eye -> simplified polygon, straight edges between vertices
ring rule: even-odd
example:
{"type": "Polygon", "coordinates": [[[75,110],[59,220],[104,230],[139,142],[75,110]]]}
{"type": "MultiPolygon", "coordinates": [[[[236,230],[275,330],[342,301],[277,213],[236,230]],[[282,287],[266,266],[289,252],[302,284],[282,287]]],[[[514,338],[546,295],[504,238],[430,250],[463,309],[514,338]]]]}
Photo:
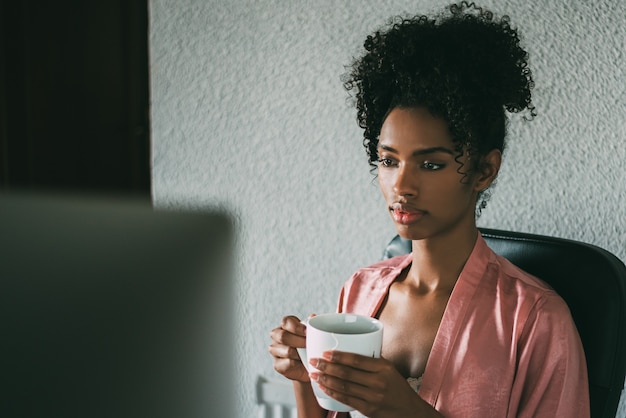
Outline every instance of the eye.
{"type": "Polygon", "coordinates": [[[395,165],[395,161],[389,158],[382,157],[378,159],[378,161],[379,165],[385,167],[390,167],[394,165],[395,165]]]}
{"type": "Polygon", "coordinates": [[[422,168],[423,168],[430,171],[434,171],[439,170],[445,167],[445,165],[444,164],[440,164],[428,161],[426,161],[422,163],[422,168]]]}

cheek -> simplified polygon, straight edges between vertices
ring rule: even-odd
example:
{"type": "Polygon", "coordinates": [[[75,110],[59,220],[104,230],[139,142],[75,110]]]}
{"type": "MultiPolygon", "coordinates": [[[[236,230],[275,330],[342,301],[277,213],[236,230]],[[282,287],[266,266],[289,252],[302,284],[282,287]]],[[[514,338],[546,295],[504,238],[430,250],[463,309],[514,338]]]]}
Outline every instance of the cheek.
{"type": "Polygon", "coordinates": [[[391,184],[390,183],[389,176],[383,174],[381,177],[380,172],[377,175],[377,179],[379,187],[380,190],[384,197],[387,198],[391,192],[392,188],[391,184]]]}
{"type": "Polygon", "coordinates": [[[420,190],[422,196],[424,197],[428,196],[429,198],[451,207],[452,208],[462,204],[466,201],[471,199],[472,195],[472,189],[470,185],[461,183],[459,176],[450,176],[446,178],[437,179],[437,181],[426,181],[422,183],[420,190]]]}
{"type": "Polygon", "coordinates": [[[448,194],[450,202],[455,206],[461,208],[471,205],[474,199],[474,193],[471,186],[466,184],[458,184],[455,186],[453,186],[448,189],[448,194]]]}

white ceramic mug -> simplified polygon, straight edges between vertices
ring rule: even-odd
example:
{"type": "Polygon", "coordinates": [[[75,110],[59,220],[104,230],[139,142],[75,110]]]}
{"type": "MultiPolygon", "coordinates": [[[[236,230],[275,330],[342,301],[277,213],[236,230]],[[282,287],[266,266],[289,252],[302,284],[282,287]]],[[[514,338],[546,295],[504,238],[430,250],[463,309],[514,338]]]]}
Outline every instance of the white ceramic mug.
{"type": "MultiPolygon", "coordinates": [[[[381,356],[383,324],[376,319],[365,316],[347,313],[329,313],[315,316],[304,322],[307,326],[306,349],[299,348],[298,351],[302,361],[309,372],[317,370],[307,362],[309,358],[321,358],[324,351],[334,350],[354,353],[376,358],[381,356]]],[[[315,395],[320,406],[327,410],[343,412],[353,411],[352,408],[329,397],[312,381],[315,395]]]]}

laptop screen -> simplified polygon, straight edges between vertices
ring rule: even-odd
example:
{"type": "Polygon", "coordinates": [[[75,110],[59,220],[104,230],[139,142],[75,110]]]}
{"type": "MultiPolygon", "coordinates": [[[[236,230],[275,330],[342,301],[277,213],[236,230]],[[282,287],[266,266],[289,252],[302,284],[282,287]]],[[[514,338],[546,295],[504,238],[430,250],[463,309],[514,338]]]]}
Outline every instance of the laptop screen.
{"type": "Polygon", "coordinates": [[[21,195],[0,195],[0,319],[2,325],[0,417],[232,417],[233,385],[232,348],[233,324],[231,263],[233,227],[230,217],[223,213],[183,213],[156,211],[146,202],[124,199],[21,195]]]}

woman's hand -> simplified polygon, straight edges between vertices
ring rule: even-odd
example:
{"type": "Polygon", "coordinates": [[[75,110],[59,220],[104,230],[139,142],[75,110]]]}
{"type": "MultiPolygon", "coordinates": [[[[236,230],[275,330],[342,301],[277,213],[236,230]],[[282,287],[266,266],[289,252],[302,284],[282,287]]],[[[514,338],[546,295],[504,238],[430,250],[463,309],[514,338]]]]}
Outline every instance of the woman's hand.
{"type": "Polygon", "coordinates": [[[282,319],[280,326],[271,331],[270,336],[273,341],[269,348],[269,352],[274,358],[274,369],[288,379],[306,383],[310,381],[308,372],[302,363],[296,349],[306,347],[306,327],[296,316],[287,316],[282,319]]]}
{"type": "Polygon", "coordinates": [[[337,400],[356,409],[366,416],[373,418],[400,417],[442,417],[438,412],[419,397],[408,384],[406,380],[395,368],[392,363],[382,358],[372,358],[355,354],[336,351],[329,351],[324,353],[323,358],[310,360],[311,365],[320,371],[311,373],[311,379],[315,381],[325,393],[337,400]]]}

